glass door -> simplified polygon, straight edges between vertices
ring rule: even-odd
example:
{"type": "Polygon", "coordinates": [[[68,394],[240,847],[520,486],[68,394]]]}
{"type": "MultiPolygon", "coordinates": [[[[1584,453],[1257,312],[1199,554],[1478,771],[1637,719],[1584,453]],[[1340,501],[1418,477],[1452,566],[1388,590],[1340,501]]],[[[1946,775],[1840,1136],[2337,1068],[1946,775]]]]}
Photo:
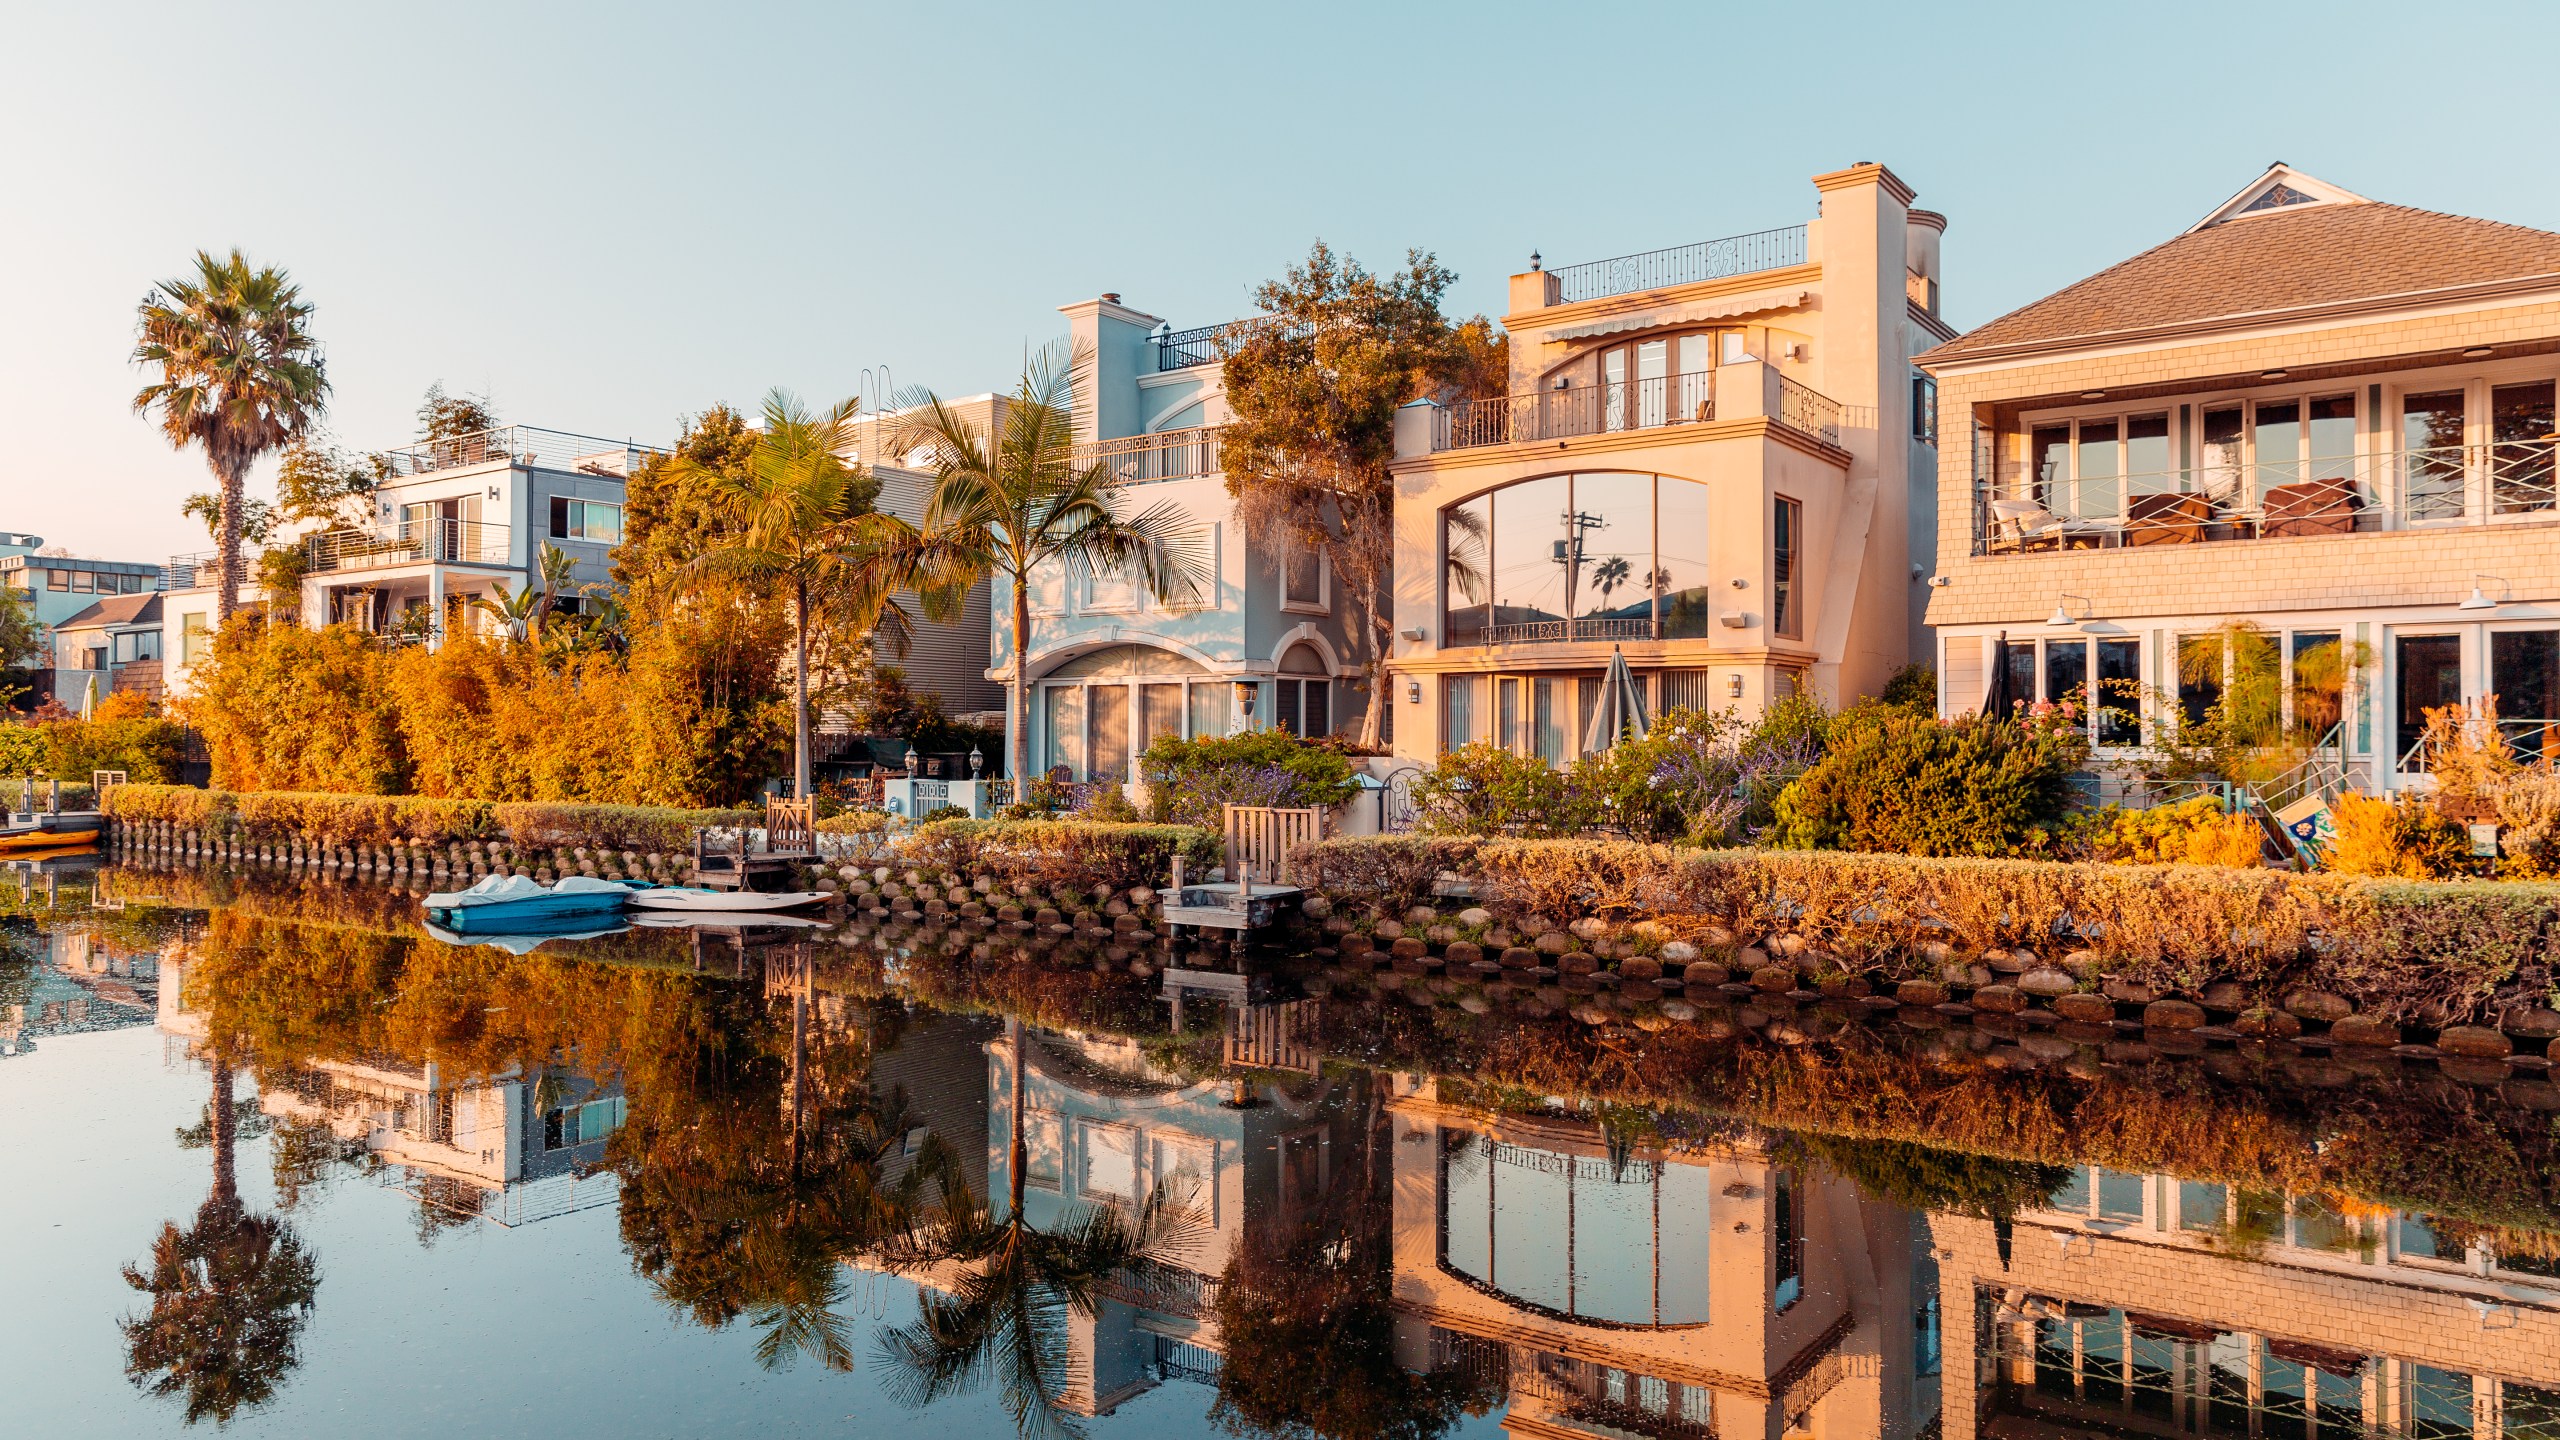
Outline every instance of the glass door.
{"type": "Polygon", "coordinates": [[[2397,721],[2394,746],[2403,772],[2423,772],[2426,760],[2417,751],[2426,729],[2426,710],[2462,703],[2460,636],[2448,635],[2398,636],[2396,644],[2397,721]]]}
{"type": "Polygon", "coordinates": [[[2466,512],[2465,416],[2463,392],[2453,390],[2404,396],[2401,443],[2402,507],[2405,519],[2416,521],[2461,518],[2466,512]]]}
{"type": "Polygon", "coordinates": [[[2490,636],[2490,680],[2503,736],[2519,761],[2547,764],[2560,752],[2554,730],[2560,730],[2560,630],[2499,631],[2490,636]]]}
{"type": "Polygon", "coordinates": [[[2542,381],[2494,387],[2491,397],[2491,443],[2489,467],[2492,513],[2502,515],[2550,511],[2555,505],[2554,468],[2555,413],[2553,381],[2542,381]]]}

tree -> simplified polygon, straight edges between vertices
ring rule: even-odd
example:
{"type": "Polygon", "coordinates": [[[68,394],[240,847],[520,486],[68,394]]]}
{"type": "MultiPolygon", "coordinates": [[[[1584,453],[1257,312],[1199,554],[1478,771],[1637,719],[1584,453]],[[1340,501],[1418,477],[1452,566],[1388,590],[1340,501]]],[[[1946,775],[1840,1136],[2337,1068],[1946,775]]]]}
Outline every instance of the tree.
{"type": "Polygon", "coordinates": [[[1454,327],[1441,315],[1440,299],[1456,276],[1423,251],[1409,251],[1403,271],[1379,277],[1318,240],[1304,262],[1256,290],[1256,304],[1271,319],[1235,326],[1223,340],[1225,394],[1234,413],[1222,440],[1223,465],[1241,526],[1278,564],[1295,565],[1319,555],[1329,564],[1350,607],[1352,637],[1369,698],[1360,738],[1367,747],[1381,743],[1386,689],[1382,673],[1393,620],[1388,601],[1394,557],[1394,492],[1388,472],[1396,410],[1414,399],[1458,389],[1500,391],[1508,344],[1482,316],[1454,327]]]}
{"type": "Polygon", "coordinates": [[[1046,567],[1058,567],[1075,579],[1094,572],[1137,579],[1160,602],[1193,598],[1210,582],[1194,519],[1171,502],[1159,502],[1134,517],[1120,514],[1121,485],[1102,462],[1077,466],[1071,417],[1077,388],[1089,380],[1092,356],[1054,343],[1034,355],[987,436],[929,390],[905,393],[889,451],[905,455],[929,448],[936,476],[920,533],[881,516],[898,578],[916,582],[933,617],[951,613],[969,586],[991,576],[1011,590],[1008,774],[1025,784],[1030,576],[1046,567]]]}
{"type": "Polygon", "coordinates": [[[532,623],[531,634],[536,641],[540,640],[543,628],[555,609],[559,595],[568,588],[573,577],[575,560],[568,552],[546,540],[542,545],[538,556],[541,584],[541,606],[532,623]]]}
{"type": "Polygon", "coordinates": [[[368,504],[377,489],[377,476],[358,465],[314,431],[298,436],[281,454],[275,483],[277,494],[275,513],[281,522],[335,528],[356,525],[370,518],[368,504]]]}
{"type": "MultiPolygon", "coordinates": [[[[247,544],[264,546],[273,534],[278,518],[275,508],[263,499],[248,496],[244,501],[239,530],[240,539],[247,544]]],[[[218,542],[221,534],[224,508],[221,495],[209,492],[200,492],[189,495],[181,507],[183,514],[204,524],[210,537],[218,542]]]]}
{"type": "Polygon", "coordinates": [[[216,537],[224,581],[217,591],[217,625],[226,624],[236,608],[247,514],[245,479],[254,462],[304,432],[324,410],[329,386],[317,341],[307,327],[313,310],[281,268],[252,267],[236,247],[225,259],[200,250],[194,276],[163,281],[139,305],[134,362],[157,369],[159,377],[136,394],[134,411],[153,416],[174,448],[201,445],[218,485],[220,511],[216,537]]]}
{"type": "Polygon", "coordinates": [[[494,598],[477,596],[472,603],[475,610],[489,615],[505,629],[510,639],[520,643],[538,637],[545,596],[530,581],[511,595],[501,587],[494,598]]]}
{"type": "Polygon", "coordinates": [[[907,639],[907,617],[884,580],[877,533],[864,524],[878,493],[878,481],[849,456],[855,450],[857,401],[844,401],[822,415],[813,414],[787,392],[777,390],[766,398],[763,427],[740,470],[691,470],[695,462],[678,456],[675,471],[710,485],[730,526],[722,538],[693,562],[693,570],[779,591],[787,596],[794,637],[794,796],[812,795],[809,744],[809,643],[813,622],[856,634],[885,633],[902,652],[907,639]]]}
{"type": "Polygon", "coordinates": [[[29,593],[12,587],[0,586],[0,708],[13,704],[17,694],[26,687],[7,678],[11,673],[33,662],[43,649],[45,630],[36,621],[33,601],[29,593]]]}

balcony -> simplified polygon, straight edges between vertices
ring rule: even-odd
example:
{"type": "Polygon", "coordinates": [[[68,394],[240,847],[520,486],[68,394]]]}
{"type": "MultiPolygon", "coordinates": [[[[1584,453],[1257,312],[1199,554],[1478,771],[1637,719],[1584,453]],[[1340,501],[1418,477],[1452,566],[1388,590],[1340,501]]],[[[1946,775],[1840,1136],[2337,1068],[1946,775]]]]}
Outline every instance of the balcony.
{"type": "MultiPolygon", "coordinates": [[[[2002,467],[1994,479],[1976,481],[1973,510],[1973,552],[1977,555],[2144,545],[2211,543],[2560,518],[2560,467],[2555,467],[2554,439],[2406,449],[2397,453],[2246,464],[2210,461],[2168,472],[2061,479],[2029,474],[2023,462],[2002,467]]],[[[1977,458],[1977,475],[1990,468],[1986,458],[1977,458]]]]}
{"type": "Polygon", "coordinates": [[[1240,320],[1182,331],[1161,330],[1152,338],[1157,348],[1157,370],[1164,373],[1221,361],[1225,352],[1224,340],[1230,335],[1247,336],[1274,323],[1274,316],[1255,316],[1240,320]]]}
{"type": "Polygon", "coordinates": [[[1562,305],[1805,264],[1807,231],[1803,224],[1562,267],[1551,271],[1562,305]]]}
{"type": "Polygon", "coordinates": [[[1221,474],[1221,427],[1206,426],[1091,442],[1074,446],[1072,464],[1079,470],[1097,464],[1105,465],[1118,482],[1128,484],[1221,474]]]}
{"type": "MultiPolygon", "coordinates": [[[[1430,450],[1440,452],[1696,424],[1718,419],[1719,371],[1710,370],[1624,382],[1464,401],[1434,412],[1430,450]]],[[[1840,445],[1842,406],[1773,370],[1766,373],[1775,390],[1754,413],[1766,413],[1780,425],[1835,447],[1840,445]]]]}
{"type": "Polygon", "coordinates": [[[305,542],[310,574],[374,570],[426,563],[454,563],[504,567],[511,564],[508,526],[447,518],[407,521],[383,532],[332,531],[310,537],[305,542]]]}
{"type": "Polygon", "coordinates": [[[388,468],[386,479],[411,478],[464,467],[503,462],[559,471],[625,478],[647,457],[669,453],[662,448],[522,426],[508,426],[385,452],[378,457],[388,468]]]}
{"type": "MultiPolygon", "coordinates": [[[[219,551],[205,551],[171,556],[164,568],[162,589],[170,591],[179,591],[213,587],[215,572],[220,562],[219,551]]],[[[246,551],[233,570],[235,586],[247,583],[249,571],[246,551]]]]}

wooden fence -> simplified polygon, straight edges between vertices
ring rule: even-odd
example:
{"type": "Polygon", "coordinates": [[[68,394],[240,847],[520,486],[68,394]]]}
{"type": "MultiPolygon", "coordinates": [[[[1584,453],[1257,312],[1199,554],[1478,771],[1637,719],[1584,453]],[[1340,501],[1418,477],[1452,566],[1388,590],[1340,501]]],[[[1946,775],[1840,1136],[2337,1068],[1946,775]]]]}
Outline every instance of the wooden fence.
{"type": "Polygon", "coordinates": [[[1318,1000],[1297,1001],[1230,1008],[1224,1042],[1224,1063],[1230,1066],[1314,1075],[1320,1071],[1322,1057],[1316,1043],[1318,1000]]]}
{"type": "Polygon", "coordinates": [[[1323,839],[1325,810],[1321,807],[1295,808],[1226,805],[1223,810],[1225,876],[1232,882],[1250,877],[1266,884],[1290,884],[1288,854],[1300,845],[1315,843],[1323,839]]]}

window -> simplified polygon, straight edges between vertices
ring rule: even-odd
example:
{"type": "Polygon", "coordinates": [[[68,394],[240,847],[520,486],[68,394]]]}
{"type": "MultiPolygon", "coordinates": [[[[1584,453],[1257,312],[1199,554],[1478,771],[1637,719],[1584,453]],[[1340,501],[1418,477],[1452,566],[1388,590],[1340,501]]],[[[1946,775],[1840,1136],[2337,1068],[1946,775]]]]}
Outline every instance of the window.
{"type": "Polygon", "coordinates": [[[1668,670],[1661,672],[1658,712],[1666,713],[1674,709],[1687,709],[1709,711],[1716,709],[1711,686],[1712,672],[1701,669],[1688,670],[1668,670]]]}
{"type": "Polygon", "coordinates": [[[1771,1171],[1771,1212],[1773,1295],[1774,1307],[1784,1311],[1802,1295],[1803,1236],[1799,1179],[1790,1168],[1771,1171]]]}
{"type": "Polygon", "coordinates": [[[2425,710],[2462,703],[2461,638],[2455,635],[2404,635],[2396,637],[2398,706],[2395,751],[2404,765],[2424,763],[2414,752],[2426,729],[2425,710]]]}
{"type": "Polygon", "coordinates": [[[1283,601],[1285,606],[1322,611],[1326,602],[1327,559],[1315,549],[1292,545],[1289,559],[1283,566],[1283,601]]]}
{"type": "Polygon", "coordinates": [[[1216,1141],[1207,1139],[1158,1137],[1153,1142],[1153,1169],[1150,1183],[1156,1191],[1169,1191],[1181,1198],[1209,1225],[1217,1224],[1216,1163],[1216,1141]]]}
{"type": "Polygon", "coordinates": [[[23,591],[33,589],[32,572],[22,567],[8,571],[5,576],[6,585],[10,588],[23,591]]]}
{"type": "Polygon", "coordinates": [[[2501,729],[2520,761],[2547,763],[2560,754],[2560,698],[2560,630],[2498,631],[2490,635],[2490,685],[2497,698],[2501,729]]]}
{"type": "Polygon", "coordinates": [[[1081,1127],[1082,1172],[1078,1188],[1084,1196],[1133,1203],[1138,1197],[1138,1132],[1125,1126],[1088,1124],[1081,1127]]]}
{"type": "Polygon", "coordinates": [[[2345,677],[2345,654],[2340,631],[2294,631],[2290,638],[2291,655],[2289,671],[2293,731],[2301,739],[2317,742],[2342,721],[2345,677]]]}
{"type": "Polygon", "coordinates": [[[1478,497],[1443,511],[1443,637],[1447,646],[1555,641],[1705,637],[1715,617],[1707,572],[1709,492],[1694,482],[1636,472],[1590,472],[1530,479],[1478,497]]]}
{"type": "Polygon", "coordinates": [[[179,660],[182,666],[189,665],[209,650],[208,616],[200,611],[181,615],[180,646],[179,660]]]}
{"type": "Polygon", "coordinates": [[[1780,496],[1776,501],[1772,529],[1772,591],[1771,624],[1773,633],[1781,638],[1799,639],[1802,634],[1802,607],[1797,589],[1801,520],[1801,503],[1780,496]]]}
{"type": "Polygon", "coordinates": [[[1916,440],[1934,445],[1937,440],[1937,388],[1935,380],[1924,374],[1916,374],[1912,377],[1911,410],[1912,437],[1916,440]]]}
{"type": "Polygon", "coordinates": [[[1061,1119],[1057,1114],[1026,1108],[1024,1130],[1026,1156],[1024,1179],[1027,1187],[1057,1191],[1062,1184],[1063,1158],[1061,1119]]]}
{"type": "Polygon", "coordinates": [[[2547,511],[2555,507],[2553,437],[2555,428],[2554,382],[2544,380],[2496,387],[2491,392],[2491,445],[2488,461],[2492,513],[2501,515],[2547,511]]]}
{"type": "Polygon", "coordinates": [[[2458,518],[2466,512],[2466,462],[2464,394],[2456,390],[2407,395],[2402,398],[2402,508],[2410,520],[2458,518]]]}
{"type": "Polygon", "coordinates": [[[617,545],[621,537],[621,505],[556,496],[550,500],[550,534],[554,537],[617,545]]]}
{"type": "Polygon", "coordinates": [[[1085,769],[1084,697],[1086,688],[1079,685],[1047,686],[1045,694],[1044,726],[1048,747],[1044,771],[1062,767],[1080,779],[1085,769]]]}
{"type": "Polygon", "coordinates": [[[1233,688],[1227,683],[1213,681],[1190,683],[1187,704],[1191,737],[1222,736],[1228,733],[1232,711],[1233,688]]]}
{"type": "Polygon", "coordinates": [[[1096,684],[1087,688],[1087,702],[1090,708],[1090,780],[1097,782],[1124,783],[1129,779],[1130,699],[1129,687],[1123,684],[1096,684]]]}
{"type": "Polygon", "coordinates": [[[2111,746],[2127,746],[2140,744],[2142,703],[2140,678],[2141,642],[2135,639],[2096,641],[2097,667],[2097,688],[2094,696],[2097,744],[2111,746]]]}
{"type": "Polygon", "coordinates": [[[2177,638],[2177,690],[2182,724],[2199,726],[2207,723],[2211,710],[2221,701],[2224,681],[2225,649],[2220,635],[2186,635],[2177,638]]]}
{"type": "Polygon", "coordinates": [[[2047,1207],[2058,1212],[2126,1224],[2138,1223],[2145,1217],[2149,1181],[2145,1175],[2084,1165],[2075,1168],[2069,1181],[2049,1199],[2047,1207]]]}
{"type": "Polygon", "coordinates": [[[1443,678],[1443,749],[1455,749],[1484,738],[1480,723],[1481,696],[1486,683],[1485,678],[1474,676],[1451,676],[1443,678]]]}
{"type": "Polygon", "coordinates": [[[1614,1165],[1603,1158],[1508,1144],[1486,1135],[1445,1127],[1440,1133],[1439,1262],[1442,1269],[1518,1302],[1558,1315],[1636,1326],[1696,1325],[1709,1320],[1711,1233],[1706,1222],[1713,1197],[1707,1167],[1633,1158],[1614,1165]]]}

